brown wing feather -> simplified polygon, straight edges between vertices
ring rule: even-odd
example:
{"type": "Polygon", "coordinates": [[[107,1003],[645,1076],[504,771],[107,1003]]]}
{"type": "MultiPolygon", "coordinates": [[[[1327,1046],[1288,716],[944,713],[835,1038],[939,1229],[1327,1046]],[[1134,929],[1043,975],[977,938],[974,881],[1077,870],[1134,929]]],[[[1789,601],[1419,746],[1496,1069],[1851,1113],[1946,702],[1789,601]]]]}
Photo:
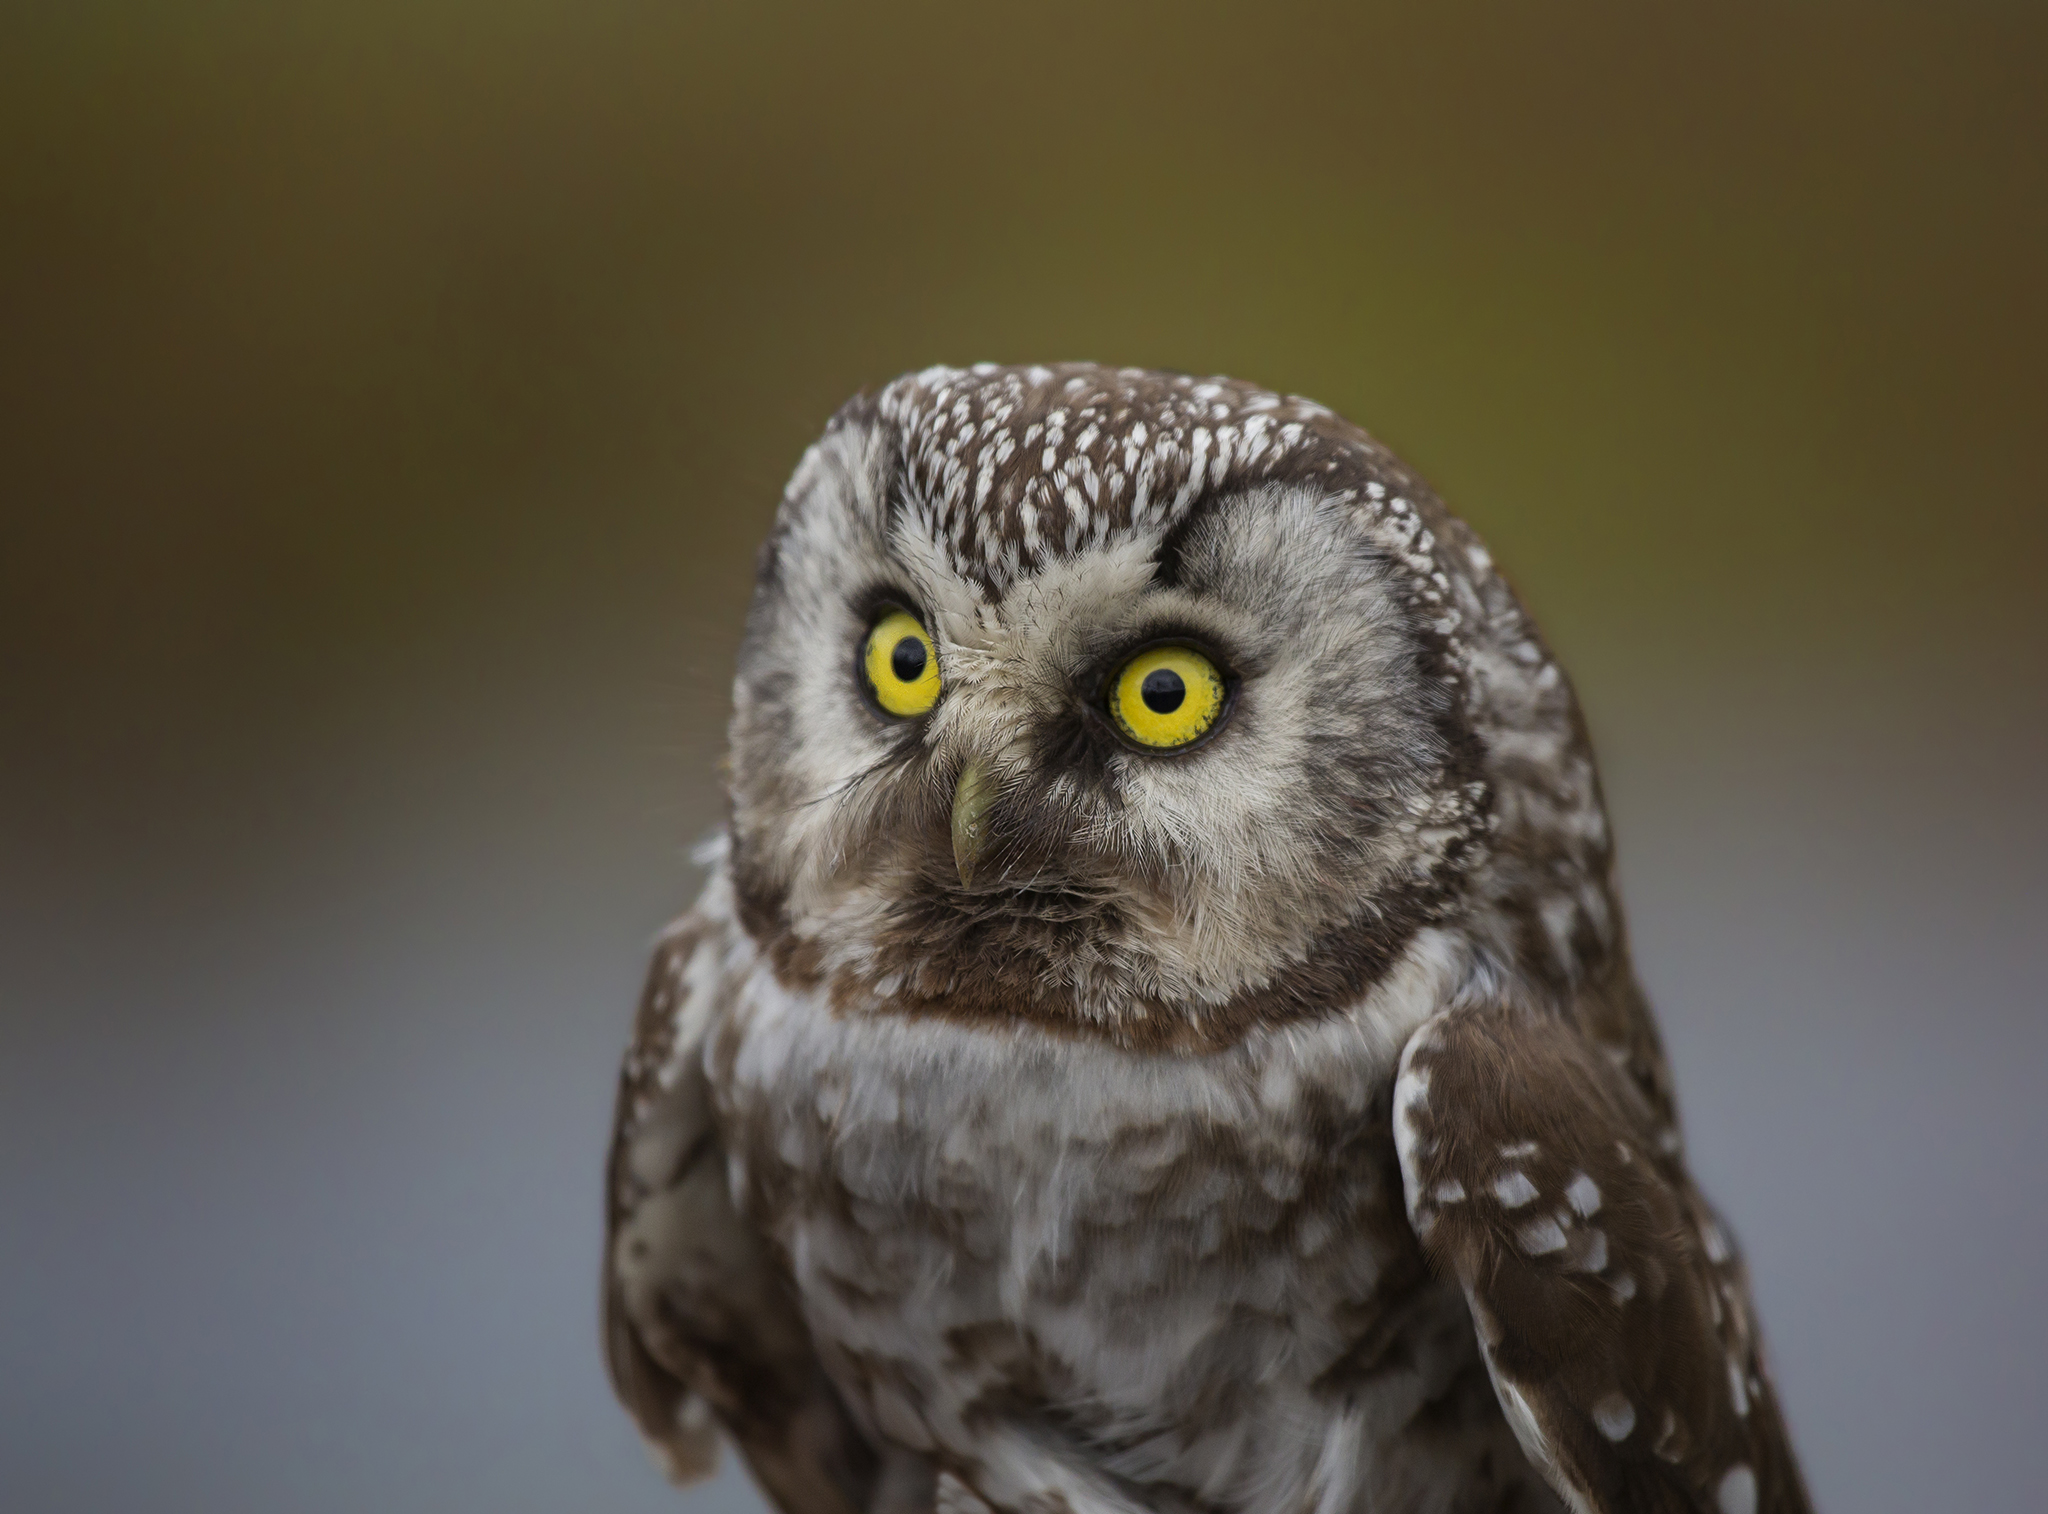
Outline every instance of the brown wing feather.
{"type": "Polygon", "coordinates": [[[657,945],[621,1077],[609,1163],[603,1329],[607,1364],[614,1388],[674,1481],[692,1481],[715,1468],[719,1425],[734,1440],[765,1491],[788,1514],[851,1514],[868,1506],[877,1472],[876,1456],[848,1416],[820,1367],[781,1260],[732,1206],[700,1054],[705,1036],[725,1008],[725,954],[731,928],[718,880],[697,908],[668,930],[657,945]]]}
{"type": "Polygon", "coordinates": [[[1706,1510],[1718,1514],[1797,1514],[1810,1508],[1763,1363],[1746,1278],[1727,1232],[1684,1172],[1667,1117],[1572,1025],[1558,1018],[1496,1006],[1453,1011],[1425,1025],[1409,1042],[1396,1090],[1395,1119],[1410,1217],[1433,1264],[1461,1281],[1505,1411],[1526,1451],[1573,1507],[1603,1514],[1706,1510]]]}

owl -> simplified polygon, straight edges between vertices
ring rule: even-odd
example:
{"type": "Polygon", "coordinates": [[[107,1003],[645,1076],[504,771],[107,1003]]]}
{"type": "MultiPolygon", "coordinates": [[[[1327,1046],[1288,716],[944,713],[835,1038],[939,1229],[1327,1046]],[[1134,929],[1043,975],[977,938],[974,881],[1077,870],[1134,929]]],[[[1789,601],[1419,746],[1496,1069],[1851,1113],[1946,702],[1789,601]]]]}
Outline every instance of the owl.
{"type": "Polygon", "coordinates": [[[726,1438],[787,1514],[1474,1514],[1492,1510],[1783,1512],[1808,1509],[1734,1243],[1687,1173],[1666,1061],[1630,963],[1595,763],[1569,682],[1480,542],[1383,446],[1321,406],[1228,380],[1067,364],[924,370],[849,402],[799,462],[758,561],[730,720],[729,817],[699,902],[660,938],[622,1074],[608,1174],[603,1337],[615,1390],[675,1479],[704,1474],[726,1438]]]}

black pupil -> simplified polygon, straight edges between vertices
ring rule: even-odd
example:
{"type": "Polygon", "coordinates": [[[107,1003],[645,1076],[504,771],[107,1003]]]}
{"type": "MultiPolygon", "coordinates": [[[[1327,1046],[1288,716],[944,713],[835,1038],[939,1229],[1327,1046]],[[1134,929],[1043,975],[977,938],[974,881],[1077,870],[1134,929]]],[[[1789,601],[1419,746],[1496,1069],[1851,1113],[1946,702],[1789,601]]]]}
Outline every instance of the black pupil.
{"type": "Polygon", "coordinates": [[[1168,714],[1178,709],[1186,699],[1186,686],[1180,674],[1162,667],[1147,674],[1141,685],[1141,696],[1145,705],[1155,713],[1168,714]]]}
{"type": "Polygon", "coordinates": [[[927,652],[921,641],[911,636],[904,636],[895,646],[891,654],[891,669],[896,679],[904,683],[914,683],[923,675],[927,661],[927,652]]]}

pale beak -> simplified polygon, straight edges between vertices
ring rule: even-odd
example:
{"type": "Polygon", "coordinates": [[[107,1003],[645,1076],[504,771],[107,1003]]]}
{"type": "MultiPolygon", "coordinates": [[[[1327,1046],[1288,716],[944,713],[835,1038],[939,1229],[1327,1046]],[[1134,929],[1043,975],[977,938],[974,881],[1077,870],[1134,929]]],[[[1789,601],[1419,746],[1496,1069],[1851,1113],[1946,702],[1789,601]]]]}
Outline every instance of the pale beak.
{"type": "Polygon", "coordinates": [[[958,876],[963,887],[970,885],[978,862],[986,844],[988,815],[998,795],[994,781],[979,761],[971,760],[963,768],[957,780],[951,815],[951,838],[958,876]]]}

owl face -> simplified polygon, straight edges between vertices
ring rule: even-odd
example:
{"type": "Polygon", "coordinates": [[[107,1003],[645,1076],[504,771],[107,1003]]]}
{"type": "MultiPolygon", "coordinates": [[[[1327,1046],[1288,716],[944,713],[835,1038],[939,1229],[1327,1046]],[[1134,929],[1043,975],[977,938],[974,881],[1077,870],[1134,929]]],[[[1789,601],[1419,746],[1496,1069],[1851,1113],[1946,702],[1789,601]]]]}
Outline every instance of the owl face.
{"type": "Polygon", "coordinates": [[[970,1016],[1024,1016],[1139,1042],[1196,1040],[1356,997],[1424,923],[1444,915],[1483,848],[1490,795],[1471,734],[1469,659],[1445,628],[1447,604],[1410,549],[1432,534],[1408,478],[1373,443],[1317,407],[1236,386],[1093,368],[940,370],[904,380],[845,409],[796,472],[763,555],[736,687],[731,780],[734,875],[746,921],[784,974],[827,986],[843,1004],[970,1016]]]}

